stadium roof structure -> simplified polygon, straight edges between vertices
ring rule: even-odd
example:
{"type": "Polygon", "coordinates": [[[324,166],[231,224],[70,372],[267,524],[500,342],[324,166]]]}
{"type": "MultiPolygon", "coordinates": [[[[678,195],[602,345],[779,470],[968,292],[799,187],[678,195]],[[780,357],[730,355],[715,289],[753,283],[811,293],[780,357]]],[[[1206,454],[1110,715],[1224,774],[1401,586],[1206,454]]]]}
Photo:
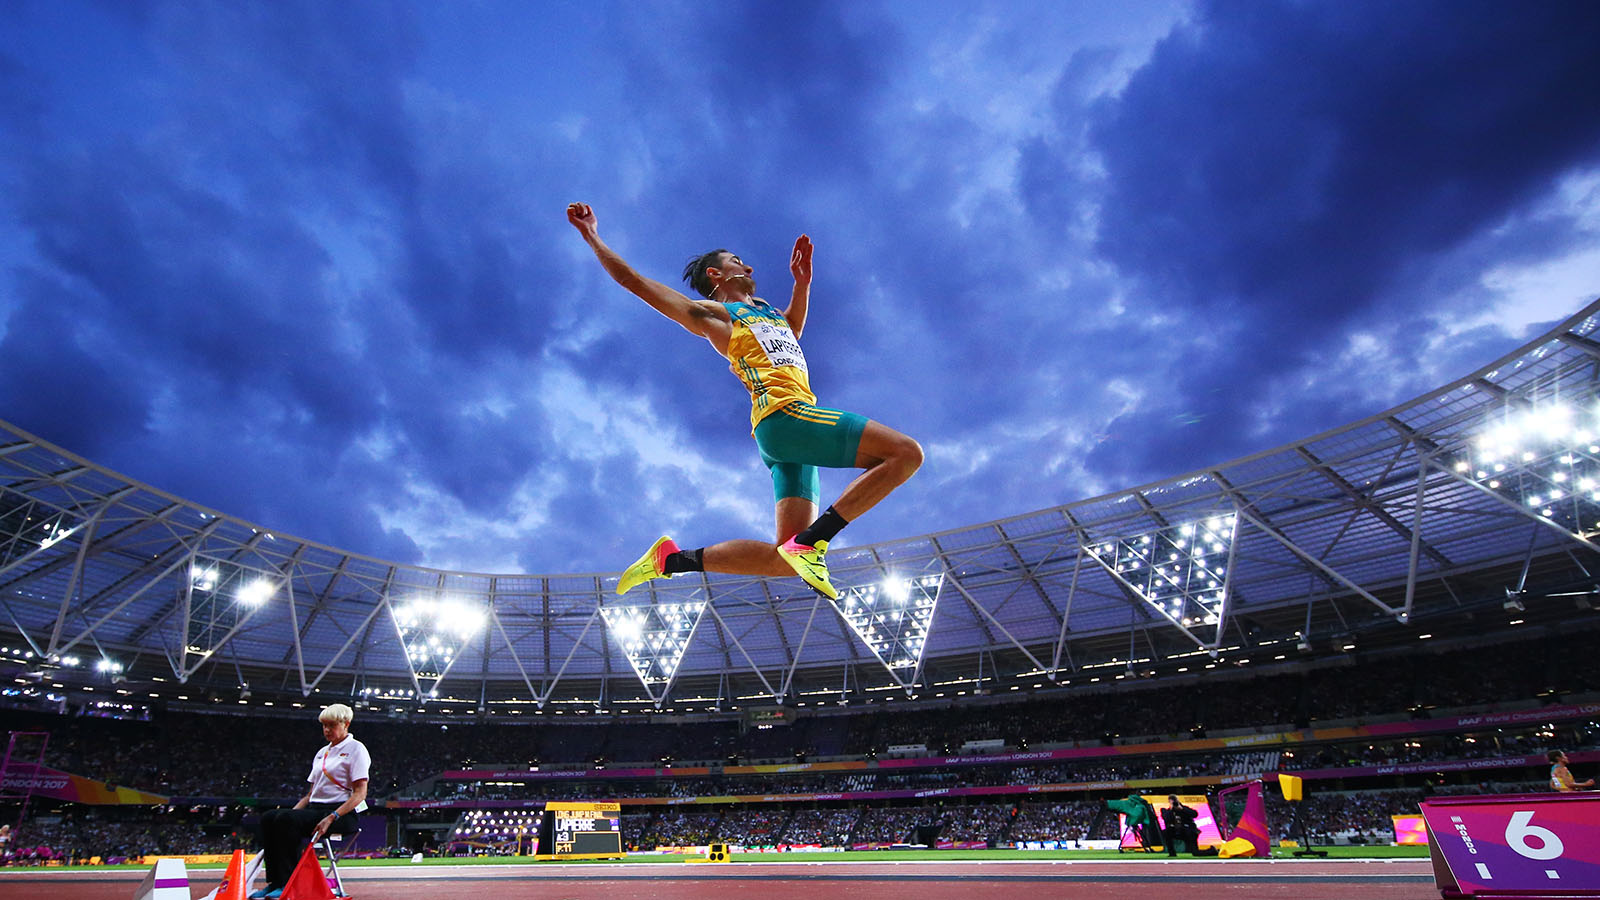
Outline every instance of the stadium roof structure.
{"type": "Polygon", "coordinates": [[[794,580],[695,575],[656,581],[618,598],[615,574],[492,575],[405,566],[285,535],[144,485],[0,422],[0,640],[37,682],[175,683],[213,702],[272,696],[343,698],[398,712],[447,707],[493,713],[707,710],[785,702],[818,705],[1038,688],[1312,657],[1560,617],[1590,607],[1600,511],[1600,300],[1527,345],[1456,382],[1371,417],[1282,447],[1107,495],[968,527],[834,552],[829,563],[845,594],[831,603],[794,580]]]}

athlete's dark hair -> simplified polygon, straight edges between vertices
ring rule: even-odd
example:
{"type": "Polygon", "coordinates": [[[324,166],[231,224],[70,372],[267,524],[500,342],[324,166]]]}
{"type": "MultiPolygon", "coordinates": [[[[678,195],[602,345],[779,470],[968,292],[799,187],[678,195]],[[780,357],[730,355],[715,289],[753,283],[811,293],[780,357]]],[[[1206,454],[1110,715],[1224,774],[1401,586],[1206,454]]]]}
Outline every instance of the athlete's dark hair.
{"type": "Polygon", "coordinates": [[[1558,763],[1563,751],[1556,749],[1547,751],[1547,758],[1550,763],[1558,763]]]}
{"type": "Polygon", "coordinates": [[[693,258],[685,266],[682,277],[694,290],[707,299],[712,297],[714,286],[705,271],[709,267],[721,268],[719,255],[730,252],[725,249],[719,248],[693,258]]]}

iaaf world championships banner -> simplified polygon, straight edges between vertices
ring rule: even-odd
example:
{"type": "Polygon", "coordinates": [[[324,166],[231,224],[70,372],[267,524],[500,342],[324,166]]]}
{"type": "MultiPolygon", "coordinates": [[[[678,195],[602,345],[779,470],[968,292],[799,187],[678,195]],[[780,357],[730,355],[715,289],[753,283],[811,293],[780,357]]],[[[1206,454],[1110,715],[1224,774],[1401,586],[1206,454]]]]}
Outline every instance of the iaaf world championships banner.
{"type": "Polygon", "coordinates": [[[101,805],[158,805],[167,803],[170,798],[129,788],[116,786],[58,770],[29,763],[12,762],[4,772],[4,790],[9,796],[30,793],[34,796],[62,801],[101,805]]]}

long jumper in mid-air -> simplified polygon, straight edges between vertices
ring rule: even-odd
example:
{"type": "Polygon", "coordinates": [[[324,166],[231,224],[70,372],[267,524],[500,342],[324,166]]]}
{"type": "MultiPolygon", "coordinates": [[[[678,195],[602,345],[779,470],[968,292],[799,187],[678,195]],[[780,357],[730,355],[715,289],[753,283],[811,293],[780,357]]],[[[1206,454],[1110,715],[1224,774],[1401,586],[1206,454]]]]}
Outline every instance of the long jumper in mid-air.
{"type": "Polygon", "coordinates": [[[736,538],[685,552],[665,535],[622,574],[617,589],[619,595],[648,580],[693,571],[759,575],[797,574],[811,587],[836,600],[825,562],[828,544],[843,527],[882,500],[920,468],[923,458],[921,445],[906,435],[856,413],[817,406],[798,339],[804,330],[810,295],[813,247],[806,234],[797,238],[789,265],[795,282],[788,308],[780,310],[755,295],[754,269],[728,250],[716,249],[697,257],[686,266],[683,277],[703,299],[692,299],[660,282],[642,276],[599,238],[595,213],[587,204],[573,203],[566,214],[613,280],[686,330],[709,340],[750,392],[752,430],[762,461],[771,469],[776,505],[776,543],[736,538]],[[825,512],[818,516],[819,486],[818,467],[864,469],[825,512]]]}

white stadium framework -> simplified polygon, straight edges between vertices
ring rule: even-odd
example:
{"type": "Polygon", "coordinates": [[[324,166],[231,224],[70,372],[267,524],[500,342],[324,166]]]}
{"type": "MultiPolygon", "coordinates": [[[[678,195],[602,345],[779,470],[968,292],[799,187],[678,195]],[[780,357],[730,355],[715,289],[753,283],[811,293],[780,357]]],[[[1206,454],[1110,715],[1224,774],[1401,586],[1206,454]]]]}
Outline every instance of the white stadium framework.
{"type": "Polygon", "coordinates": [[[1472,634],[1518,622],[1552,621],[1597,603],[1600,473],[1600,300],[1519,349],[1444,387],[1368,418],[1284,446],[1130,489],[969,527],[833,552],[829,566],[844,595],[829,602],[794,580],[688,574],[615,595],[616,573],[503,575],[456,572],[393,563],[279,533],[134,481],[0,421],[0,658],[22,663],[18,682],[43,691],[165,685],[169,696],[209,703],[346,698],[399,714],[451,710],[489,716],[721,711],[777,703],[854,706],[906,698],[1022,692],[1408,646],[1432,634],[1472,634]]]}

